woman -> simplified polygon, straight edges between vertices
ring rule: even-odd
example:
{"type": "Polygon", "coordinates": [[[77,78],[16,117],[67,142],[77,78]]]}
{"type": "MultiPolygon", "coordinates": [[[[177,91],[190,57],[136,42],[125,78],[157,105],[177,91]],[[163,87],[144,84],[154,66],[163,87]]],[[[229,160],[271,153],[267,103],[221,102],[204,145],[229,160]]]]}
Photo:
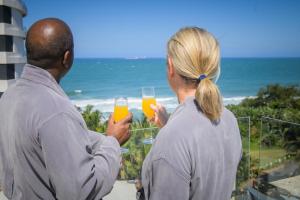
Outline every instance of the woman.
{"type": "Polygon", "coordinates": [[[203,29],[194,27],[180,29],[168,42],[168,55],[167,62],[168,68],[167,72],[169,85],[177,96],[180,105],[176,109],[172,115],[168,119],[164,108],[160,105],[152,107],[156,113],[154,121],[161,129],[151,149],[144,162],[142,172],[142,182],[146,199],[157,200],[221,200],[230,199],[235,180],[237,169],[241,156],[241,139],[238,126],[237,121],[233,114],[222,105],[222,97],[216,84],[215,85],[220,73],[220,49],[217,41],[210,33],[203,29]]]}

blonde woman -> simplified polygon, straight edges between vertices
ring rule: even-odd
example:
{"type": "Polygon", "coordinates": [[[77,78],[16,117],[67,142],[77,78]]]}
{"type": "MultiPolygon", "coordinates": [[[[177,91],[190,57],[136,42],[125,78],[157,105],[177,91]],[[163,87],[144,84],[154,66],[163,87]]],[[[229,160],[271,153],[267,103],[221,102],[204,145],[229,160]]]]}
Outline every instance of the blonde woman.
{"type": "Polygon", "coordinates": [[[145,195],[145,199],[158,200],[229,200],[233,189],[238,165],[241,157],[242,146],[240,134],[236,118],[232,113],[223,106],[222,102],[222,98],[216,82],[220,73],[220,53],[219,44],[212,34],[203,29],[195,27],[190,27],[179,30],[168,42],[167,74],[170,87],[178,97],[179,105],[173,113],[168,119],[164,108],[160,105],[152,107],[156,113],[154,121],[161,129],[155,141],[151,150],[144,161],[142,172],[142,183],[145,195]]]}

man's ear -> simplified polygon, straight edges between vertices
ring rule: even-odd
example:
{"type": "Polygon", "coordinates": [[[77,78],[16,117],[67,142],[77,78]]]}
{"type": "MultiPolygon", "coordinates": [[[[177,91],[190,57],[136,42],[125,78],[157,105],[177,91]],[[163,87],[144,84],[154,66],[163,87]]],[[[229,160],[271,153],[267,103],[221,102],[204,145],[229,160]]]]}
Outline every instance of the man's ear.
{"type": "Polygon", "coordinates": [[[64,54],[62,63],[65,68],[69,70],[71,67],[73,63],[73,53],[69,50],[67,50],[64,54]]]}

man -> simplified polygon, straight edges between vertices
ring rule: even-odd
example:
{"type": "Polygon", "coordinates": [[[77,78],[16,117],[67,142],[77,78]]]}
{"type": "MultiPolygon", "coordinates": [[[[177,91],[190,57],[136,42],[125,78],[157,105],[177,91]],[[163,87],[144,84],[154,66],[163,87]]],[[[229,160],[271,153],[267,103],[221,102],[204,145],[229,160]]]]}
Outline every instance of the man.
{"type": "Polygon", "coordinates": [[[76,109],[58,84],[61,79],[71,68],[73,61],[73,39],[71,31],[67,25],[59,19],[47,18],[34,23],[28,31],[26,39],[26,47],[28,64],[25,65],[23,73],[20,79],[4,93],[0,101],[0,183],[5,195],[10,199],[23,199],[27,200],[40,199],[52,200],[57,199],[100,199],[111,191],[119,170],[120,162],[120,146],[130,138],[129,127],[132,117],[131,113],[123,120],[115,124],[112,118],[109,119],[106,136],[89,131],[81,115],[76,109]]]}

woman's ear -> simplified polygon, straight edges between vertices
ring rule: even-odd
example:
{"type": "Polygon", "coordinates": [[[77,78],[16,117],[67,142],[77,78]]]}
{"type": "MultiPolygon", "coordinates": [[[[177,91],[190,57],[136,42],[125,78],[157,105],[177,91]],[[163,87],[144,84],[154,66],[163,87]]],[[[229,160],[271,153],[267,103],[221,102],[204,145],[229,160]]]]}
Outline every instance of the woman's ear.
{"type": "Polygon", "coordinates": [[[172,59],[168,56],[168,75],[169,77],[173,77],[174,75],[174,68],[172,59]]]}

